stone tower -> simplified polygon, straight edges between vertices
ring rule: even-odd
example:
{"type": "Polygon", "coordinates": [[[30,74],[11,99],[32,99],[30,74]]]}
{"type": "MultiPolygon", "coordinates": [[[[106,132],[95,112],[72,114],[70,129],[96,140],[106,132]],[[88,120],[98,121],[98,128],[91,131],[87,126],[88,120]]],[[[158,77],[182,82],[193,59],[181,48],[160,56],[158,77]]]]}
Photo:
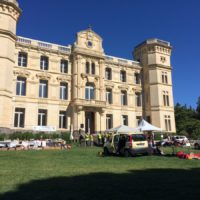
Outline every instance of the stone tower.
{"type": "Polygon", "coordinates": [[[4,131],[4,133],[6,129],[11,127],[12,123],[12,106],[13,86],[13,77],[14,57],[16,38],[16,25],[19,17],[21,13],[18,3],[16,0],[0,0],[0,72],[1,76],[0,83],[0,131],[4,131]]]}
{"type": "Polygon", "coordinates": [[[172,69],[170,61],[171,52],[172,48],[169,42],[164,41],[157,39],[149,39],[135,47],[134,52],[134,59],[139,61],[143,67],[142,71],[143,91],[143,117],[154,125],[160,127],[164,130],[170,132],[174,132],[176,131],[175,127],[174,110],[173,96],[172,87],[172,78],[171,73],[172,69]]]}

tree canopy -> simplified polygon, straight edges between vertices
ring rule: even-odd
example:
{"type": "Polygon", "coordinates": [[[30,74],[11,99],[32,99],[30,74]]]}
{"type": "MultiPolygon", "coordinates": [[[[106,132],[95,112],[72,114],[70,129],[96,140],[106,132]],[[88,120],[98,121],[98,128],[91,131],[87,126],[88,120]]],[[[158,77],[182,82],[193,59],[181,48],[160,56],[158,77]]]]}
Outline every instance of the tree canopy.
{"type": "Polygon", "coordinates": [[[199,97],[197,102],[197,106],[196,110],[191,107],[187,107],[186,105],[182,105],[178,103],[177,103],[175,107],[175,111],[176,129],[178,134],[185,135],[190,138],[194,138],[195,139],[200,138],[200,97],[199,97]]]}

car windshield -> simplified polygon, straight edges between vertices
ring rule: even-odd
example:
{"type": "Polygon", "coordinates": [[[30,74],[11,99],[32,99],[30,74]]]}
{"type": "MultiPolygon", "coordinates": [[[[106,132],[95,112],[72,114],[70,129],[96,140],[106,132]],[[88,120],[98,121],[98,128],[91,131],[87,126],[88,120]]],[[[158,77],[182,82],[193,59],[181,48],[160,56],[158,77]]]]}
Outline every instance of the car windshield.
{"type": "Polygon", "coordinates": [[[135,141],[145,141],[146,139],[145,135],[143,134],[132,134],[132,139],[135,141]]]}

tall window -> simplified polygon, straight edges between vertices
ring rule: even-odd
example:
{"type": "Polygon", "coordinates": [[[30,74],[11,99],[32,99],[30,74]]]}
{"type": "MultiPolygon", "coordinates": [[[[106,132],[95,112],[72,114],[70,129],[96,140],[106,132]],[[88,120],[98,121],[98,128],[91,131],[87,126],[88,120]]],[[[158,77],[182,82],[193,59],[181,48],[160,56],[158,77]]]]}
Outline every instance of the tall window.
{"type": "Polygon", "coordinates": [[[121,105],[127,105],[127,92],[125,91],[121,91],[121,105]]]}
{"type": "Polygon", "coordinates": [[[169,96],[168,91],[163,91],[163,105],[165,106],[169,106],[169,96]]]}
{"type": "Polygon", "coordinates": [[[142,97],[141,93],[136,92],[135,94],[136,100],[136,105],[137,107],[141,107],[142,105],[142,97]]]}
{"type": "Polygon", "coordinates": [[[138,126],[141,120],[141,116],[136,116],[136,126],[138,126]]]}
{"type": "Polygon", "coordinates": [[[135,84],[140,84],[141,82],[141,77],[139,73],[135,73],[135,84]]]}
{"type": "Polygon", "coordinates": [[[110,89],[106,89],[106,102],[109,102],[107,103],[112,104],[112,90],[110,89]]]}
{"type": "Polygon", "coordinates": [[[95,75],[95,63],[92,63],[91,73],[94,75],[95,75]]]}
{"type": "Polygon", "coordinates": [[[88,83],[86,84],[85,93],[85,98],[86,100],[90,100],[95,99],[95,96],[94,91],[95,93],[94,85],[92,83],[88,83]]]}
{"type": "Polygon", "coordinates": [[[122,125],[124,125],[128,126],[128,116],[126,115],[122,115],[122,125]]]}
{"type": "Polygon", "coordinates": [[[165,123],[165,127],[166,131],[171,131],[171,120],[169,115],[165,115],[164,117],[165,123]]]}
{"type": "Polygon", "coordinates": [[[122,70],[120,72],[120,81],[122,82],[126,82],[126,72],[122,70]]]}
{"type": "Polygon", "coordinates": [[[68,99],[68,85],[69,84],[62,82],[60,84],[60,99],[64,100],[68,99]]]}
{"type": "Polygon", "coordinates": [[[49,65],[49,61],[48,57],[44,56],[41,56],[40,61],[40,69],[43,70],[48,70],[49,65]]]}
{"type": "Polygon", "coordinates": [[[60,111],[59,114],[59,128],[62,129],[66,129],[67,127],[67,122],[66,111],[60,111]]]}
{"type": "Polygon", "coordinates": [[[46,126],[47,124],[47,110],[41,109],[39,109],[38,112],[38,126],[46,126]]]}
{"type": "Polygon", "coordinates": [[[167,72],[162,72],[162,83],[167,84],[168,84],[168,79],[167,72]]]}
{"type": "Polygon", "coordinates": [[[111,129],[113,126],[113,115],[109,114],[107,114],[106,117],[106,129],[111,129]]]}
{"type": "Polygon", "coordinates": [[[63,73],[68,73],[68,61],[66,60],[61,60],[60,65],[60,72],[63,73]]]}
{"type": "Polygon", "coordinates": [[[25,109],[23,108],[15,108],[14,123],[14,127],[19,127],[23,128],[24,127],[25,115],[25,109]]]}
{"type": "Polygon", "coordinates": [[[48,96],[48,81],[46,80],[40,80],[39,87],[39,97],[42,98],[47,98],[48,96]]]}
{"type": "Polygon", "coordinates": [[[23,96],[27,95],[26,94],[26,78],[22,77],[17,77],[16,90],[16,95],[23,96]]]}
{"type": "Polygon", "coordinates": [[[90,63],[88,62],[86,62],[86,74],[89,74],[90,72],[90,63]]]}
{"type": "Polygon", "coordinates": [[[106,68],[105,71],[105,79],[108,80],[112,80],[112,72],[111,68],[106,68]]]}
{"type": "Polygon", "coordinates": [[[21,52],[19,52],[18,55],[18,66],[27,67],[27,53],[21,52]]]}

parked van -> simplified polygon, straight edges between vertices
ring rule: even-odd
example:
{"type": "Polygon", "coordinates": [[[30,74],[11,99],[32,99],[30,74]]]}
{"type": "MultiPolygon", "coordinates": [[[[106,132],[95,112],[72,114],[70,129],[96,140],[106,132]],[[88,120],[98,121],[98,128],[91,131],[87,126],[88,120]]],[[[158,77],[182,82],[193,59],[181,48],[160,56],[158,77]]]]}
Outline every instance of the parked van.
{"type": "Polygon", "coordinates": [[[116,154],[122,155],[127,156],[125,157],[132,156],[138,154],[148,154],[149,152],[148,143],[146,138],[144,134],[140,133],[128,133],[124,134],[120,133],[122,134],[115,134],[111,135],[104,145],[104,153],[105,155],[116,154]]]}

